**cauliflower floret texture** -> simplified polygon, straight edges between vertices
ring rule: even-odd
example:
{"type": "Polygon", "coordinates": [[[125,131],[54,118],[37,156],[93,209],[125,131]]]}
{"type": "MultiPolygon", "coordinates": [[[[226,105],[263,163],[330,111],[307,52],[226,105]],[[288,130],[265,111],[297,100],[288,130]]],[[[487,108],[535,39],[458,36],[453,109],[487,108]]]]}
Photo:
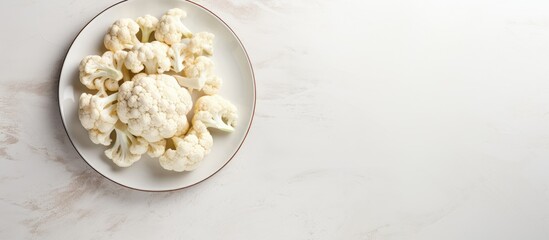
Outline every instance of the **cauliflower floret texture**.
{"type": "Polygon", "coordinates": [[[155,32],[155,36],[156,40],[164,42],[169,45],[180,42],[184,38],[188,38],[192,36],[191,32],[182,22],[182,18],[186,18],[187,13],[181,9],[175,8],[169,10],[161,17],[155,32]]]}
{"type": "Polygon", "coordinates": [[[115,128],[115,142],[113,146],[104,152],[107,157],[112,160],[117,165],[121,167],[128,167],[141,158],[141,155],[147,152],[148,147],[148,143],[143,138],[135,136],[128,132],[125,125],[120,125],[115,128]]]}
{"type": "Polygon", "coordinates": [[[168,50],[168,55],[170,59],[171,63],[171,68],[174,72],[178,73],[182,71],[184,68],[184,66],[183,62],[187,56],[187,49],[188,41],[184,40],[183,41],[176,43],[172,44],[170,48],[168,50]]]}
{"type": "Polygon", "coordinates": [[[169,70],[171,65],[170,59],[167,54],[169,48],[166,44],[156,41],[149,43],[140,43],[134,46],[132,50],[128,52],[125,61],[125,66],[134,73],[138,73],[145,69],[146,74],[162,73],[169,70]]]}
{"type": "Polygon", "coordinates": [[[163,139],[172,137],[176,135],[184,134],[189,129],[189,124],[186,117],[192,106],[192,100],[189,92],[185,89],[180,87],[175,79],[168,75],[154,75],[138,74],[129,81],[122,84],[119,89],[117,113],[121,121],[127,124],[129,132],[137,136],[141,136],[149,142],[157,142],[163,139]]]}
{"type": "Polygon", "coordinates": [[[159,157],[165,152],[166,144],[166,140],[163,139],[163,140],[157,142],[149,143],[148,149],[147,150],[147,154],[151,157],[159,157]]]}
{"type": "Polygon", "coordinates": [[[215,128],[223,131],[230,132],[234,131],[234,127],[237,121],[237,108],[231,103],[225,99],[217,95],[211,96],[203,96],[198,99],[195,104],[194,110],[195,116],[194,118],[204,123],[207,127],[211,128],[215,128]]]}
{"type": "Polygon", "coordinates": [[[146,15],[142,17],[138,17],[135,22],[139,25],[141,32],[141,42],[148,42],[151,34],[156,29],[158,24],[158,19],[155,17],[150,15],[146,15]]]}
{"type": "Polygon", "coordinates": [[[171,139],[174,141],[175,149],[168,149],[159,159],[160,164],[164,169],[176,171],[180,172],[194,170],[198,165],[210,151],[213,144],[213,139],[207,128],[215,128],[223,131],[230,132],[234,131],[234,127],[237,119],[235,106],[226,100],[218,96],[203,96],[196,101],[195,108],[195,114],[192,121],[192,127],[184,137],[175,137],[171,139]]]}
{"type": "Polygon", "coordinates": [[[116,112],[116,106],[113,102],[117,100],[117,93],[111,95],[107,97],[101,97],[97,95],[92,95],[84,92],[80,97],[78,114],[82,125],[88,131],[91,141],[96,144],[109,145],[111,144],[110,135],[118,119],[116,112]]]}
{"type": "Polygon", "coordinates": [[[116,51],[126,49],[131,49],[135,44],[140,43],[136,35],[139,31],[140,27],[133,19],[127,18],[116,20],[113,24],[104,38],[104,44],[107,49],[112,51],[116,51]]]}
{"type": "Polygon", "coordinates": [[[106,90],[115,91],[118,89],[118,81],[123,78],[122,67],[122,60],[125,56],[125,51],[119,51],[115,53],[108,51],[101,56],[93,55],[86,56],[81,62],[79,66],[79,74],[80,82],[90,89],[99,91],[99,95],[106,96],[107,94],[106,90]]]}
{"type": "Polygon", "coordinates": [[[213,133],[234,132],[237,121],[237,108],[227,100],[217,95],[222,87],[222,80],[214,73],[213,52],[214,34],[207,32],[192,33],[184,24],[187,13],[179,8],[168,9],[159,19],[149,14],[132,19],[123,18],[116,21],[111,25],[103,38],[103,44],[107,50],[99,55],[90,55],[83,58],[79,66],[79,80],[91,93],[82,93],[79,100],[78,117],[93,143],[108,146],[103,154],[119,167],[129,167],[139,160],[145,154],[152,158],[157,158],[162,168],[179,172],[194,170],[212,149],[213,137],[209,130],[216,129],[213,133]],[[191,94],[194,89],[197,100],[194,105],[191,94]],[[190,124],[187,118],[189,113],[193,116],[190,124]]]}
{"type": "Polygon", "coordinates": [[[197,56],[209,56],[213,55],[213,46],[214,34],[207,32],[201,32],[194,34],[190,40],[188,48],[188,50],[192,55],[197,56]]]}
{"type": "Polygon", "coordinates": [[[214,64],[210,58],[204,56],[200,56],[186,62],[188,66],[184,68],[184,76],[176,76],[176,79],[180,85],[186,87],[191,91],[196,89],[203,92],[208,95],[212,95],[216,94],[219,90],[222,84],[222,80],[213,73],[214,64]]]}
{"type": "Polygon", "coordinates": [[[168,149],[159,159],[160,164],[164,169],[176,171],[178,172],[194,170],[198,165],[210,151],[213,144],[213,139],[211,135],[204,124],[198,121],[193,122],[193,126],[184,138],[176,137],[172,138],[177,149],[168,149]]]}

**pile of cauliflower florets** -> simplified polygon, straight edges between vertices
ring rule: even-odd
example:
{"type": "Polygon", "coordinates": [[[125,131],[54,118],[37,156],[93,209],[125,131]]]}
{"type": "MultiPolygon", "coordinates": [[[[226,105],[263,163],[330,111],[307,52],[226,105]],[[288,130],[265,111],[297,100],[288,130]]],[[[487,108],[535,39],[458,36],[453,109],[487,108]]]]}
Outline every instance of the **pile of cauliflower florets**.
{"type": "Polygon", "coordinates": [[[186,12],[176,7],[166,12],[159,20],[153,16],[147,15],[136,19],[124,18],[113,23],[103,40],[107,51],[100,55],[86,56],[81,62],[79,67],[81,83],[89,89],[94,90],[95,94],[84,93],[80,96],[79,107],[79,118],[93,143],[111,147],[103,153],[119,167],[127,167],[138,161],[145,152],[151,157],[158,158],[161,166],[165,169],[179,172],[193,170],[210,151],[214,140],[207,128],[214,128],[228,132],[233,132],[237,118],[236,107],[228,101],[217,95],[222,83],[221,79],[214,74],[212,61],[210,57],[213,53],[213,34],[206,32],[193,33],[183,24],[182,19],[186,17],[186,12]],[[202,95],[194,103],[190,94],[194,90],[202,95]],[[187,115],[192,109],[194,114],[189,124],[187,115]]]}

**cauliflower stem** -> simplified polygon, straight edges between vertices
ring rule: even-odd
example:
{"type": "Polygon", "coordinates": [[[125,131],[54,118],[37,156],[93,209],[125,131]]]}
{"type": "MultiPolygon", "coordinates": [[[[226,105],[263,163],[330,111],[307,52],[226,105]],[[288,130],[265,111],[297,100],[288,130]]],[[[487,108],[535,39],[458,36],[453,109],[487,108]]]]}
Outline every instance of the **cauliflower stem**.
{"type": "Polygon", "coordinates": [[[202,90],[206,82],[206,78],[204,75],[194,78],[185,77],[177,75],[173,75],[173,76],[177,81],[179,85],[187,88],[191,94],[193,90],[202,90]]]}
{"type": "Polygon", "coordinates": [[[81,62],[79,68],[80,80],[87,88],[99,91],[99,95],[107,95],[107,90],[114,91],[118,90],[118,81],[123,78],[123,74],[118,63],[121,56],[125,56],[122,52],[115,54],[113,52],[107,51],[102,56],[94,55],[86,56],[81,62]],[[116,63],[119,66],[115,66],[116,63]]]}
{"type": "Polygon", "coordinates": [[[141,41],[142,43],[150,41],[149,40],[149,38],[151,34],[156,28],[158,24],[158,19],[155,17],[150,15],[146,15],[142,17],[138,17],[135,22],[139,25],[141,32],[141,41]]]}
{"type": "Polygon", "coordinates": [[[121,127],[116,126],[115,131],[116,137],[114,145],[109,149],[105,150],[105,155],[110,159],[117,165],[121,167],[128,167],[130,166],[141,158],[141,155],[148,151],[148,144],[143,138],[137,137],[128,132],[124,125],[121,125],[121,127]]]}

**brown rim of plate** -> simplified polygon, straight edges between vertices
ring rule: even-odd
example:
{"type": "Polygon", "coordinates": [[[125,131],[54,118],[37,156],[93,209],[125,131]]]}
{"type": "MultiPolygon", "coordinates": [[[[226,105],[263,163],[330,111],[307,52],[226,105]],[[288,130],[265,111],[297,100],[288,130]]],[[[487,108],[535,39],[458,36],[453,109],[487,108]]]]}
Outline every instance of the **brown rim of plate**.
{"type": "MultiPolygon", "coordinates": [[[[190,0],[184,0],[203,9],[211,14],[223,23],[231,32],[236,38],[238,42],[244,51],[252,74],[254,94],[253,93],[254,98],[253,102],[252,115],[247,129],[243,139],[236,150],[228,160],[226,163],[217,170],[207,177],[195,183],[184,187],[166,190],[148,190],[131,187],[117,182],[101,173],[92,166],[87,161],[78,150],[69,136],[69,139],[71,144],[78,154],[84,161],[89,166],[96,172],[108,180],[126,188],[146,192],[170,192],[180,190],[194,186],[208,179],[217,173],[227,165],[231,161],[241,148],[247,137],[251,127],[254,118],[256,105],[256,83],[255,76],[251,62],[251,61],[247,52],[239,37],[227,23],[209,9],[201,5],[190,0]]],[[[104,12],[113,7],[120,4],[131,0],[123,0],[112,5],[104,9],[91,19],[78,33],[71,43],[65,55],[62,65],[64,66],[67,56],[74,43],[83,30],[96,18],[104,12]]],[[[59,75],[57,96],[59,108],[59,113],[61,116],[63,127],[68,137],[69,135],[65,123],[62,113],[60,98],[60,86],[61,74],[63,70],[63,66],[59,73],[59,75]]]]}

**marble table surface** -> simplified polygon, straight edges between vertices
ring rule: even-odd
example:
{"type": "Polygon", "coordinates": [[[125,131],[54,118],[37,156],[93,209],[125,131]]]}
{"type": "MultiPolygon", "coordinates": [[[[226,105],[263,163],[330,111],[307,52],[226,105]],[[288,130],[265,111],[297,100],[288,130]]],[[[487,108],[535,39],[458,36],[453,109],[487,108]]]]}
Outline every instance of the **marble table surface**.
{"type": "Polygon", "coordinates": [[[63,0],[49,1],[1,1],[0,76],[0,239],[357,239],[372,240],[445,239],[512,239],[549,240],[549,48],[549,2],[540,0],[509,1],[489,0],[351,0],[336,1],[320,0],[233,0],[197,1],[224,19],[240,37],[249,52],[256,74],[258,95],[256,116],[249,136],[238,155],[217,175],[194,187],[170,193],[146,193],[123,188],[101,177],[80,159],[62,128],[56,95],[61,63],[71,41],[88,20],[117,0],[63,0]]]}

